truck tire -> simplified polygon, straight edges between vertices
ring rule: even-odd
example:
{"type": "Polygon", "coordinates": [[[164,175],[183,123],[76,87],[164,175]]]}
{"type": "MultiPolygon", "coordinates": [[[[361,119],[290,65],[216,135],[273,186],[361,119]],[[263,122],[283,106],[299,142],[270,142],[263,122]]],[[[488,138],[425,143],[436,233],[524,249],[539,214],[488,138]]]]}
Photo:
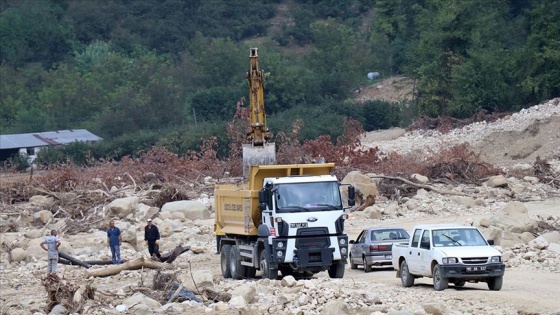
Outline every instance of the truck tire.
{"type": "Polygon", "coordinates": [[[406,260],[403,260],[400,267],[400,273],[401,283],[403,287],[410,287],[414,285],[415,277],[411,274],[410,274],[408,266],[406,260]]]}
{"type": "Polygon", "coordinates": [[[499,276],[497,277],[493,277],[488,280],[487,284],[489,289],[494,291],[498,291],[501,290],[503,282],[503,276],[499,276]]]}
{"type": "Polygon", "coordinates": [[[229,245],[225,245],[221,247],[220,258],[221,271],[224,278],[231,278],[230,259],[230,254],[231,246],[229,245]]]}
{"type": "Polygon", "coordinates": [[[358,265],[354,263],[351,255],[349,257],[350,263],[350,267],[351,269],[355,269],[359,268],[356,266],[358,265]]]}
{"type": "Polygon", "coordinates": [[[448,279],[443,277],[441,270],[441,268],[439,265],[435,265],[433,269],[433,274],[432,272],[433,280],[433,284],[434,288],[436,291],[440,291],[444,290],[448,288],[448,279]]]}
{"type": "Polygon", "coordinates": [[[329,268],[328,273],[330,278],[343,278],[344,276],[345,270],[345,266],[344,261],[340,261],[333,263],[329,268]]]}
{"type": "Polygon", "coordinates": [[[232,247],[231,245],[230,256],[230,266],[231,276],[232,278],[237,280],[242,279],[245,275],[246,269],[244,265],[241,265],[241,259],[239,253],[239,251],[237,245],[233,245],[232,247]]]}
{"type": "Polygon", "coordinates": [[[276,280],[278,276],[278,269],[271,269],[269,268],[270,264],[270,258],[265,249],[263,249],[260,254],[260,268],[262,272],[262,278],[265,279],[271,279],[276,280]]]}
{"type": "Polygon", "coordinates": [[[363,258],[363,262],[364,272],[368,273],[368,272],[372,271],[372,266],[368,265],[367,262],[365,255],[363,258]]]}

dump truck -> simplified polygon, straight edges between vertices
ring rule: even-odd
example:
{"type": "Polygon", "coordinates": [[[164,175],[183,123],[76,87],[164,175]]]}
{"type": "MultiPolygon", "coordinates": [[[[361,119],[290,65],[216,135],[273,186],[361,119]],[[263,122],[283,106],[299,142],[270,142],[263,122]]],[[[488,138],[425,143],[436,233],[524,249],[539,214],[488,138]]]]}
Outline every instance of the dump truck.
{"type": "Polygon", "coordinates": [[[346,217],[340,190],[348,194],[348,206],[354,206],[355,189],[350,185],[340,184],[336,177],[331,174],[335,167],[333,163],[319,164],[267,165],[252,165],[246,182],[238,184],[217,185],[214,192],[215,200],[215,226],[217,234],[221,236],[219,247],[221,271],[224,278],[241,279],[255,277],[259,270],[263,278],[277,279],[279,270],[283,276],[290,275],[302,278],[309,277],[318,272],[327,270],[330,278],[343,278],[348,252],[348,238],[344,228],[346,217]]]}

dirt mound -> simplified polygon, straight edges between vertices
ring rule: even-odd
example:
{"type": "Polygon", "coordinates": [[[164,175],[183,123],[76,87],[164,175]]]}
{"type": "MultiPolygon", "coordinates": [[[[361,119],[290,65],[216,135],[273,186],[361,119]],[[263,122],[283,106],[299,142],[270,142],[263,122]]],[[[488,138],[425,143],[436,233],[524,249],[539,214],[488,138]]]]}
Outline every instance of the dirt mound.
{"type": "Polygon", "coordinates": [[[555,116],[542,119],[538,119],[524,129],[516,131],[500,131],[494,132],[486,136],[479,144],[474,147],[476,150],[481,152],[483,158],[488,161],[498,164],[508,164],[524,162],[529,163],[534,162],[539,155],[542,158],[560,158],[560,116],[555,116]]]}
{"type": "Polygon", "coordinates": [[[356,102],[361,103],[372,100],[380,100],[397,103],[403,101],[408,101],[413,99],[414,80],[401,76],[394,76],[369,86],[360,87],[356,92],[356,102]]]}

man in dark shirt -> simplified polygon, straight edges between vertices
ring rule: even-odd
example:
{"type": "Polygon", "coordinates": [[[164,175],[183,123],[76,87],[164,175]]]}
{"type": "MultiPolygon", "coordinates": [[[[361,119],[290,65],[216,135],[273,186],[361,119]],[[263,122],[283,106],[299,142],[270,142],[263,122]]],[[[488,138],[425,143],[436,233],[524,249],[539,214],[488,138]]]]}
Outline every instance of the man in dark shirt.
{"type": "Polygon", "coordinates": [[[153,258],[157,257],[160,258],[161,256],[159,253],[159,243],[160,235],[157,226],[153,225],[151,219],[147,219],[147,224],[145,228],[145,232],[144,239],[147,243],[149,252],[151,257],[153,258]]]}
{"type": "Polygon", "coordinates": [[[112,256],[112,260],[113,264],[120,264],[121,262],[120,248],[122,241],[121,232],[119,228],[114,226],[114,222],[112,219],[109,223],[110,227],[107,231],[107,243],[110,248],[112,256]]]}

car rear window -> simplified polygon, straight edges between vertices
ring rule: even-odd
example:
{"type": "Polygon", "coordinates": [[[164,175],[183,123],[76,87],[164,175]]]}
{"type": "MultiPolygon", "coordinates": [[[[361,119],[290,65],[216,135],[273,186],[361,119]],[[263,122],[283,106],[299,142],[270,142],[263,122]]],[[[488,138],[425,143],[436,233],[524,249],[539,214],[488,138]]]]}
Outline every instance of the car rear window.
{"type": "Polygon", "coordinates": [[[409,236],[407,232],[403,229],[385,229],[381,230],[373,230],[371,233],[371,240],[373,241],[388,240],[408,240],[409,236]]]}

